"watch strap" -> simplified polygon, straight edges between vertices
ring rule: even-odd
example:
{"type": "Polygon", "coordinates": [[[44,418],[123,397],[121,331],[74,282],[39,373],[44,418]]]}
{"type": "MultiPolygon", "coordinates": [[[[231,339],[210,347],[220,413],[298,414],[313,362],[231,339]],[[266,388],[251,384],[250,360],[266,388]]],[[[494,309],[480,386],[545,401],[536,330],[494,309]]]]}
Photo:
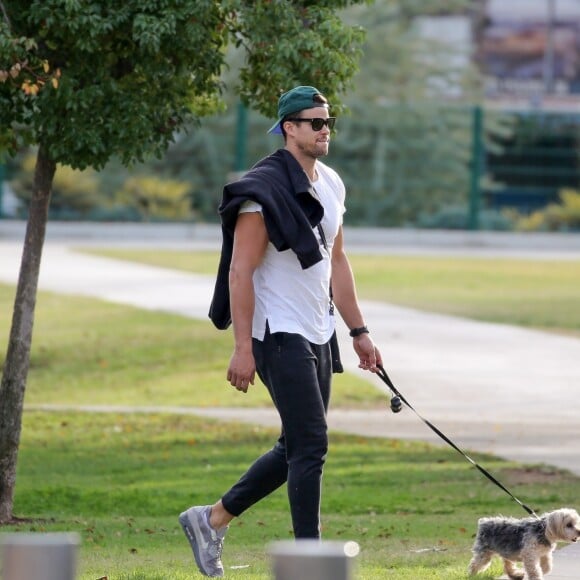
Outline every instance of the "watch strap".
{"type": "Polygon", "coordinates": [[[354,328],[350,330],[349,335],[354,338],[359,336],[370,332],[366,326],[361,326],[361,327],[354,328]]]}

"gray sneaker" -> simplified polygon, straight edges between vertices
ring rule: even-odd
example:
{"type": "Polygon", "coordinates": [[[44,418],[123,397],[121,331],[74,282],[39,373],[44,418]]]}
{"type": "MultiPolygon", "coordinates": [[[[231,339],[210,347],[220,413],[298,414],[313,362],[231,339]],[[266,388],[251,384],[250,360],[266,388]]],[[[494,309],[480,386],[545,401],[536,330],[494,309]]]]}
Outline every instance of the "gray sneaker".
{"type": "Polygon", "coordinates": [[[211,506],[198,506],[191,508],[180,514],[179,521],[191,546],[196,563],[200,571],[205,575],[209,577],[224,577],[224,569],[221,560],[221,556],[224,537],[227,531],[227,526],[218,531],[214,530],[209,524],[209,518],[211,510],[211,506]]]}

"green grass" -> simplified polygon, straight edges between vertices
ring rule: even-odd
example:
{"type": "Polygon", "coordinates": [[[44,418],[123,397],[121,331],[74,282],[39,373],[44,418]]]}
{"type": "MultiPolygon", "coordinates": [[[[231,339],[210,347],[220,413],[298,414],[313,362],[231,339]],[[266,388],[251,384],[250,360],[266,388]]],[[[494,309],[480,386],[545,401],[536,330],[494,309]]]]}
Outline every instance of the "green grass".
{"type": "Polygon", "coordinates": [[[537,260],[401,257],[376,257],[353,256],[352,260],[361,294],[366,298],[404,305],[435,312],[463,316],[475,319],[559,331],[580,333],[580,261],[555,261],[537,260]]]}
{"type": "Polygon", "coordinates": [[[84,247],[75,249],[83,253],[135,262],[143,264],[175,269],[202,274],[215,275],[217,271],[217,266],[219,259],[219,254],[214,251],[196,251],[164,250],[146,249],[148,250],[125,248],[91,248],[84,247]]]}
{"type": "MultiPolygon", "coordinates": [[[[574,261],[435,257],[365,256],[353,254],[350,258],[356,276],[359,295],[363,298],[389,302],[435,312],[462,316],[480,320],[505,323],[580,335],[580,262],[574,261]]],[[[121,249],[91,249],[92,253],[127,260],[207,274],[216,275],[218,255],[214,252],[160,251],[121,249]]]]}
{"type": "MultiPolygon", "coordinates": [[[[111,580],[181,580],[197,578],[189,549],[175,518],[188,505],[216,500],[258,454],[269,448],[277,432],[264,428],[214,422],[191,416],[25,412],[14,511],[24,521],[3,531],[77,531],[82,537],[79,580],[94,580],[105,575],[111,580]]],[[[357,560],[357,580],[464,579],[478,516],[498,513],[524,516],[522,509],[453,451],[418,443],[332,434],[324,482],[323,521],[325,539],[357,540],[362,548],[357,560]]],[[[270,406],[264,387],[258,384],[245,396],[231,388],[224,379],[231,348],[231,332],[217,332],[210,323],[88,299],[39,293],[26,403],[223,406],[270,406]]],[[[515,297],[537,309],[522,323],[578,333],[578,273],[574,263],[425,259],[352,256],[362,296],[475,317],[506,315],[506,322],[517,323],[523,312],[515,297]]],[[[265,547],[269,542],[291,537],[286,494],[283,488],[233,522],[223,557],[229,579],[262,580],[272,577],[265,547]]],[[[472,454],[522,500],[539,511],[574,504],[580,478],[546,467],[525,467],[489,456],[472,454]]],[[[373,385],[347,374],[336,376],[332,405],[346,407],[384,405],[384,398],[373,385]]],[[[214,274],[216,254],[158,253],[159,266],[177,267],[177,259],[194,264],[180,267],[214,274]]],[[[14,288],[0,285],[0,336],[8,336],[14,288]]],[[[497,577],[501,571],[498,563],[481,579],[497,577]]]]}
{"type": "MultiPolygon", "coordinates": [[[[182,416],[25,412],[15,504],[15,515],[32,519],[4,531],[76,531],[81,535],[80,580],[91,580],[107,575],[109,580],[202,578],[194,571],[190,551],[175,518],[180,511],[192,504],[206,503],[218,498],[256,456],[269,448],[277,433],[273,430],[182,416]]],[[[362,548],[357,560],[359,580],[434,578],[449,580],[464,578],[478,516],[499,512],[523,515],[519,507],[453,451],[418,443],[332,434],[324,480],[323,511],[323,536],[329,540],[356,540],[362,548]]],[[[272,541],[292,538],[285,489],[281,489],[233,522],[227,538],[224,559],[228,578],[260,580],[271,577],[265,547],[272,541]],[[250,566],[231,570],[231,566],[250,566]]],[[[578,479],[561,471],[536,468],[526,470],[490,456],[475,456],[531,505],[540,510],[573,503],[577,496],[578,479]]]]}
{"type": "MultiPolygon", "coordinates": [[[[272,406],[264,386],[258,381],[245,395],[231,387],[225,378],[232,347],[231,331],[219,332],[207,321],[190,320],[180,316],[143,310],[80,297],[65,297],[49,293],[39,293],[26,401],[30,404],[44,403],[191,406],[232,406],[243,407],[272,406]]],[[[374,385],[351,374],[338,375],[333,386],[333,407],[376,407],[384,404],[385,398],[374,385]]],[[[0,336],[8,336],[14,289],[0,284],[0,336]]]]}

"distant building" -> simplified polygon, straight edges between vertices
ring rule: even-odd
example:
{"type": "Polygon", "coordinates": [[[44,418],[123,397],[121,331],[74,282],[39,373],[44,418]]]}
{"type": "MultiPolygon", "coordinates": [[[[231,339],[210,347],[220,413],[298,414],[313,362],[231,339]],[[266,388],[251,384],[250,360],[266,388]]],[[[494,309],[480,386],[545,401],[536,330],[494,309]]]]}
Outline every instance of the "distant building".
{"type": "MultiPolygon", "coordinates": [[[[513,109],[545,109],[557,111],[580,112],[580,0],[473,0],[473,9],[457,14],[421,17],[417,19],[417,25],[422,37],[448,45],[447,71],[457,70],[472,61],[482,73],[484,85],[484,97],[489,105],[513,109]]],[[[459,84],[454,84],[453,74],[448,74],[445,81],[437,80],[438,87],[451,98],[462,96],[459,84]]]]}
{"type": "MultiPolygon", "coordinates": [[[[499,209],[506,207],[516,208],[523,213],[529,213],[559,200],[560,191],[565,188],[580,190],[580,171],[577,161],[577,152],[580,145],[580,0],[473,0],[469,9],[457,14],[451,12],[441,16],[417,18],[418,29],[424,38],[448,45],[449,49],[445,66],[452,72],[473,63],[482,74],[484,109],[495,109],[511,114],[511,131],[502,138],[496,136],[496,151],[492,148],[482,153],[487,182],[493,186],[483,186],[483,194],[488,207],[499,209]]],[[[453,74],[447,74],[444,81],[438,80],[439,93],[451,98],[462,97],[460,83],[455,83],[453,74]]]]}
{"type": "Polygon", "coordinates": [[[580,112],[580,0],[487,0],[479,3],[480,9],[479,18],[474,27],[474,59],[484,76],[486,100],[499,103],[527,105],[533,108],[545,108],[580,112]]]}

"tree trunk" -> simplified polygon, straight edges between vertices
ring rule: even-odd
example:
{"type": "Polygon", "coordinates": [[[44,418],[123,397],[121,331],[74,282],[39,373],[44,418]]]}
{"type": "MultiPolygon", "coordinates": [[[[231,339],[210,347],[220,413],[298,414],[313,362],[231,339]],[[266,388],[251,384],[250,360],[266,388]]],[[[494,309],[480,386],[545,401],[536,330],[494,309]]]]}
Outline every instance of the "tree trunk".
{"type": "Polygon", "coordinates": [[[52,186],[56,165],[47,155],[42,145],[38,151],[34,180],[34,190],[30,205],[26,232],[7,352],[0,387],[0,524],[9,522],[13,516],[13,502],[17,460],[21,429],[24,395],[29,367],[33,325],[40,266],[52,186]]]}

